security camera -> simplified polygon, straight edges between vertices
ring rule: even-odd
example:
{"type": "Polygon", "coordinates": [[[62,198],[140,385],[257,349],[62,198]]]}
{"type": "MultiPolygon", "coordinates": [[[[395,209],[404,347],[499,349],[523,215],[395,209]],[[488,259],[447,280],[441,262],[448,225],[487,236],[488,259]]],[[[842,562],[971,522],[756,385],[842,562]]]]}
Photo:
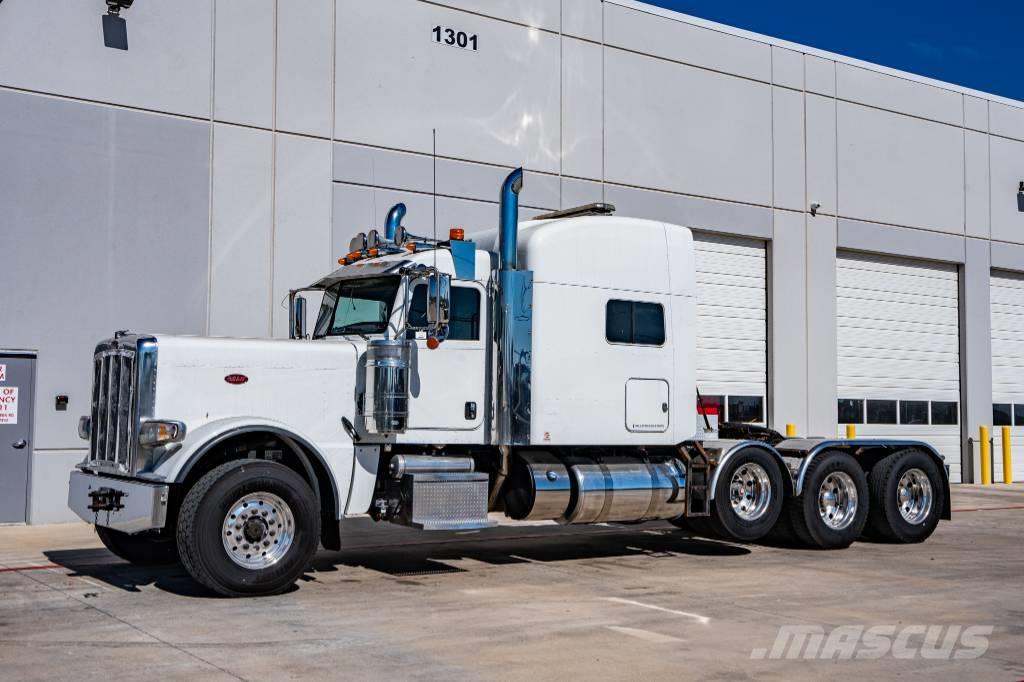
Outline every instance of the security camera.
{"type": "Polygon", "coordinates": [[[107,13],[102,16],[105,47],[124,50],[128,50],[126,22],[120,15],[121,10],[130,8],[135,0],[105,0],[107,7],[107,13]]]}

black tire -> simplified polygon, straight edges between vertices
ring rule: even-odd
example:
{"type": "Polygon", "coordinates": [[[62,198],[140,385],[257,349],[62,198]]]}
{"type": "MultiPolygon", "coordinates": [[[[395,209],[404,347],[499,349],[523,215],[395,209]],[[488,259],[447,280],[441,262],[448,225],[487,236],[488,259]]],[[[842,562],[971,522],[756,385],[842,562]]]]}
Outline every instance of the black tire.
{"type": "Polygon", "coordinates": [[[101,526],[96,526],[96,531],[101,541],[107,549],[120,558],[136,565],[162,565],[178,563],[179,559],[176,539],[173,533],[157,531],[145,531],[134,535],[101,526]]]}
{"type": "Polygon", "coordinates": [[[216,593],[226,596],[246,596],[278,594],[289,588],[306,569],[318,546],[320,531],[320,514],[313,491],[305,480],[292,470],[278,463],[261,460],[245,460],[226,463],[205,474],[188,492],[182,503],[177,526],[177,543],[183,565],[195,580],[216,593]],[[259,513],[243,512],[238,525],[228,528],[238,529],[237,561],[248,556],[251,541],[253,561],[260,562],[259,551],[278,551],[273,547],[286,538],[288,527],[292,532],[284,553],[273,564],[250,567],[240,565],[229,553],[222,536],[229,515],[235,506],[253,496],[275,497],[286,506],[266,514],[272,507],[253,504],[253,510],[262,509],[259,513]],[[285,507],[291,515],[291,524],[283,518],[285,507]],[[283,521],[275,526],[265,521],[273,518],[283,521]],[[240,533],[249,533],[251,525],[252,535],[242,538],[240,533]]]}
{"type": "Polygon", "coordinates": [[[766,536],[775,524],[782,510],[785,492],[779,467],[775,459],[763,449],[751,447],[739,451],[730,457],[718,474],[714,498],[711,504],[710,526],[716,534],[724,538],[744,542],[752,542],[766,536]],[[735,508],[731,499],[733,478],[740,472],[753,470],[763,474],[759,484],[749,487],[749,497],[739,497],[735,508]],[[767,498],[763,502],[763,506],[754,518],[745,518],[741,515],[748,510],[744,506],[748,501],[762,499],[757,496],[759,490],[767,492],[767,498]]]}
{"type": "Polygon", "coordinates": [[[945,501],[945,487],[943,477],[936,462],[925,453],[916,449],[907,449],[892,454],[877,462],[870,472],[869,481],[871,507],[868,519],[868,526],[871,536],[892,542],[907,543],[919,543],[928,538],[937,527],[945,501]],[[899,484],[902,477],[913,469],[924,474],[930,487],[930,510],[921,510],[921,519],[912,523],[901,512],[900,488],[899,484]]]}
{"type": "Polygon", "coordinates": [[[861,535],[866,524],[870,507],[867,477],[857,461],[849,455],[838,451],[827,451],[817,456],[808,464],[801,495],[790,499],[787,508],[794,532],[801,542],[824,549],[841,549],[849,546],[861,535]],[[835,482],[837,477],[829,478],[834,474],[847,477],[856,493],[855,503],[849,511],[848,520],[842,527],[829,527],[819,509],[819,495],[825,481],[835,482]]]}

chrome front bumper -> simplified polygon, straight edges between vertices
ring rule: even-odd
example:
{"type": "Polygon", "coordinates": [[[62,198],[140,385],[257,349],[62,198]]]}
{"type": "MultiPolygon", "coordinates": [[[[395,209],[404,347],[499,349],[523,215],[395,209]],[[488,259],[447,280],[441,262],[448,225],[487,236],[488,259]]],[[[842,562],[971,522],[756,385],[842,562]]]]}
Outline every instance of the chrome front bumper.
{"type": "Polygon", "coordinates": [[[73,471],[70,476],[68,506],[84,521],[131,534],[164,527],[166,522],[169,486],[165,485],[106,477],[80,471],[73,471]]]}

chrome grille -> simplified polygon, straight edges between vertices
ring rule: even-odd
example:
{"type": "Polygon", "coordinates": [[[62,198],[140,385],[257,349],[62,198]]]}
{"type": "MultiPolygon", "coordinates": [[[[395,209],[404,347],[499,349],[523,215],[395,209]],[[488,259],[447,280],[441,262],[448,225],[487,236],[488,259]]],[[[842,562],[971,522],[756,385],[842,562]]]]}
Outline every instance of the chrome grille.
{"type": "Polygon", "coordinates": [[[134,348],[117,347],[99,351],[94,357],[94,375],[92,405],[91,464],[123,472],[133,472],[139,419],[137,393],[138,379],[136,364],[137,352],[134,348]]]}

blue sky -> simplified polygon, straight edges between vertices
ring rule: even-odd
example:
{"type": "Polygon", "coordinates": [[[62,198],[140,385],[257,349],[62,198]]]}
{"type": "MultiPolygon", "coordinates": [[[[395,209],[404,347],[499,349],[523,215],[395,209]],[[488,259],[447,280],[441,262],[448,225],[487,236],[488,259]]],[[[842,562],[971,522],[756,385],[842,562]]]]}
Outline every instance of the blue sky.
{"type": "Polygon", "coordinates": [[[866,0],[848,2],[821,0],[816,2],[728,0],[646,0],[651,4],[779,38],[1019,100],[1024,99],[1024,4],[1014,0],[989,1],[911,0],[898,1],[866,0]]]}

